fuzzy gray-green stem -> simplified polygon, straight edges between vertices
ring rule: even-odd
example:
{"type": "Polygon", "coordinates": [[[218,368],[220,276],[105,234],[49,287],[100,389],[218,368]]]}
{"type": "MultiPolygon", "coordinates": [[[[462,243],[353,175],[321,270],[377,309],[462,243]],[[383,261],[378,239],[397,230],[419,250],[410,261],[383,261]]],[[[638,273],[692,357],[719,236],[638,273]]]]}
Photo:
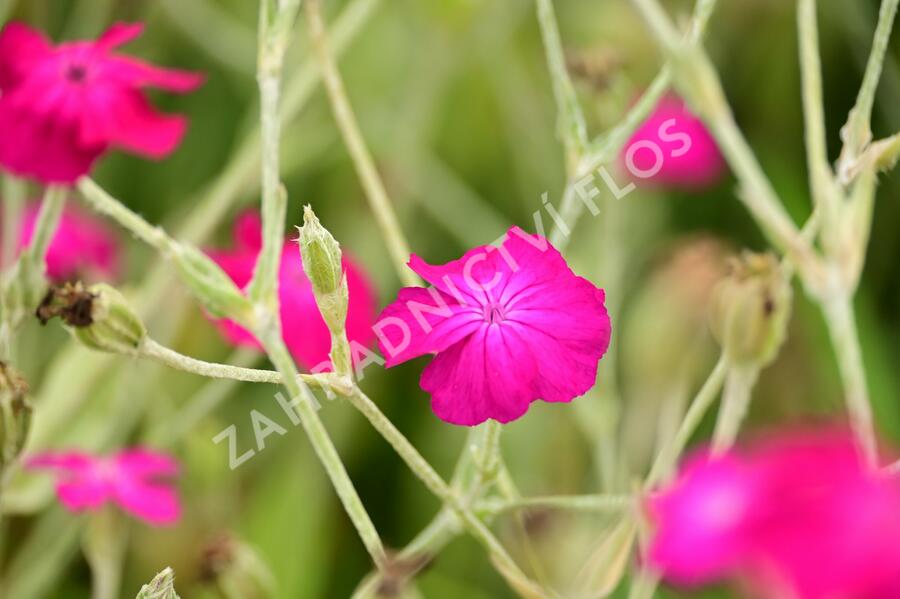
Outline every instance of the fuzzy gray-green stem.
{"type": "Polygon", "coordinates": [[[352,483],[340,458],[313,405],[312,392],[299,377],[294,362],[279,335],[273,330],[257,332],[257,336],[261,341],[272,362],[283,377],[283,385],[289,393],[302,425],[319,459],[326,471],[335,489],[344,508],[357,530],[365,546],[378,568],[385,563],[385,551],[380,538],[352,483]]]}
{"type": "Polygon", "coordinates": [[[873,464],[877,462],[877,447],[871,407],[869,400],[860,346],[851,298],[839,296],[825,301],[821,305],[829,331],[843,382],[845,399],[849,413],[851,423],[865,458],[873,464]]]}
{"type": "Polygon", "coordinates": [[[752,394],[752,390],[759,375],[759,367],[754,364],[730,364],[726,377],[722,400],[713,436],[713,451],[718,454],[727,451],[735,442],[742,423],[748,410],[752,394]]]}
{"type": "Polygon", "coordinates": [[[422,281],[405,265],[410,256],[409,246],[403,234],[390,199],[363,136],[345,89],[343,81],[333,56],[321,11],[320,0],[305,0],[305,11],[312,47],[321,70],[323,81],[331,106],[334,117],[370,204],[399,278],[407,286],[420,286],[422,281]]]}
{"type": "Polygon", "coordinates": [[[60,221],[66,200],[67,188],[55,185],[51,185],[46,188],[44,198],[39,212],[30,243],[26,251],[25,255],[39,271],[43,273],[45,268],[44,263],[46,255],[60,221]]]}
{"type": "Polygon", "coordinates": [[[691,403],[674,438],[659,452],[646,479],[644,487],[648,489],[652,488],[670,474],[695,430],[699,425],[703,417],[715,400],[724,382],[728,368],[727,359],[722,355],[711,373],[691,403]]]}
{"type": "Polygon", "coordinates": [[[2,238],[0,238],[0,269],[5,269],[14,261],[19,241],[19,230],[26,190],[23,182],[8,175],[2,178],[2,187],[0,187],[0,199],[2,203],[3,216],[2,221],[2,238]]]}
{"type": "Polygon", "coordinates": [[[529,588],[537,587],[519,568],[506,550],[481,520],[476,517],[452,487],[448,485],[399,430],[395,426],[362,391],[356,388],[348,398],[353,406],[365,416],[373,426],[394,449],[416,476],[420,478],[427,488],[448,506],[459,519],[461,524],[473,538],[485,547],[500,571],[511,580],[522,584],[529,588]]]}

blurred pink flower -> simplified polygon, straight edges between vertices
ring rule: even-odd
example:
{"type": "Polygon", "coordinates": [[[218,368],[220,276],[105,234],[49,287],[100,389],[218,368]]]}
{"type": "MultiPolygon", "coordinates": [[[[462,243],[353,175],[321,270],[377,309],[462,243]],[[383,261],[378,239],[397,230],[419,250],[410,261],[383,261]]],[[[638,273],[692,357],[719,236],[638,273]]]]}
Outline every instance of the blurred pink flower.
{"type": "Polygon", "coordinates": [[[751,549],[751,537],[752,515],[760,499],[759,481],[748,465],[735,455],[729,454],[713,458],[704,452],[688,460],[674,484],[649,500],[649,510],[658,527],[649,557],[651,563],[665,572],[668,579],[678,584],[691,586],[715,581],[732,574],[734,569],[745,560],[751,549]]]}
{"type": "Polygon", "coordinates": [[[864,465],[849,433],[832,429],[821,431],[789,431],[755,442],[738,455],[696,459],[687,465],[674,483],[650,501],[650,512],[658,527],[649,552],[649,559],[673,584],[704,583],[727,576],[740,580],[755,596],[797,599],[896,599],[900,592],[900,481],[864,465]]]}
{"type": "Polygon", "coordinates": [[[130,514],[152,525],[161,526],[173,524],[180,517],[181,507],[176,491],[172,487],[171,479],[178,476],[179,464],[171,456],[140,448],[133,448],[108,456],[96,456],[78,452],[46,453],[35,455],[25,462],[26,468],[51,470],[57,474],[56,492],[60,501],[71,512],[97,511],[109,502],[113,502],[130,514]]]}
{"type": "Polygon", "coordinates": [[[515,227],[509,230],[501,247],[483,246],[472,249],[461,258],[441,266],[429,265],[413,254],[408,265],[434,287],[401,289],[395,302],[385,308],[374,328],[388,368],[429,352],[438,354],[424,370],[420,382],[421,388],[432,395],[432,408],[437,416],[449,423],[472,426],[491,418],[504,423],[521,417],[533,401],[567,402],[589,390],[595,382],[598,363],[609,345],[610,323],[604,304],[604,291],[572,272],[559,252],[545,239],[515,227]]]}
{"type": "Polygon", "coordinates": [[[189,92],[202,83],[202,76],[182,71],[162,69],[134,59],[113,53],[114,49],[138,37],[144,28],[142,24],[114,24],[97,41],[72,41],[54,46],[40,33],[20,23],[10,23],[0,33],[0,141],[0,164],[17,175],[34,177],[45,183],[71,183],[89,171],[95,161],[112,146],[156,159],[164,157],[173,151],[182,139],[187,123],[183,116],[161,114],[154,109],[142,92],[145,87],[155,87],[177,93],[189,92]]]}
{"type": "MultiPolygon", "coordinates": [[[[46,256],[47,273],[50,279],[57,281],[77,279],[110,279],[115,277],[119,271],[119,252],[118,241],[113,231],[100,219],[71,204],[67,204],[46,256]]],[[[22,249],[30,242],[40,207],[39,203],[29,203],[25,209],[20,232],[19,244],[22,249]]]]}
{"type": "Polygon", "coordinates": [[[672,94],[661,98],[653,111],[634,133],[622,150],[621,161],[628,172],[636,179],[645,179],[660,186],[690,190],[706,188],[716,183],[723,175],[725,164],[717,145],[702,121],[688,110],[683,100],[672,94]]]}
{"type": "MultiPolygon", "coordinates": [[[[298,247],[295,242],[286,242],[283,248],[279,274],[279,298],[284,340],[295,359],[307,369],[321,370],[321,365],[328,362],[331,343],[330,333],[317,307],[311,284],[304,271],[298,247]]],[[[262,244],[260,216],[255,212],[246,212],[237,218],[234,229],[235,246],[230,250],[208,251],[209,255],[231,278],[238,286],[243,287],[250,282],[262,244]]],[[[376,300],[372,285],[365,273],[345,252],[343,262],[349,290],[349,304],[346,324],[348,337],[352,345],[370,347],[374,338],[372,330],[376,308],[376,300]]],[[[261,347],[252,334],[230,320],[217,320],[216,324],[231,343],[242,346],[261,347]]],[[[354,351],[354,360],[358,358],[358,352],[354,351]]]]}

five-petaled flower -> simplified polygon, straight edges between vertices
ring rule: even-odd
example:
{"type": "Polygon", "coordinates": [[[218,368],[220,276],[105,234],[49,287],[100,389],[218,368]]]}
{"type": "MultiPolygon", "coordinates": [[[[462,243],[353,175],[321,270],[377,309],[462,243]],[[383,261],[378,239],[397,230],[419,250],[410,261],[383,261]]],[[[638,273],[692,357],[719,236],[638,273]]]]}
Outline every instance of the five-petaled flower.
{"type": "Polygon", "coordinates": [[[179,465],[171,456],[140,448],[133,448],[108,456],[97,456],[80,452],[44,453],[33,456],[25,462],[26,469],[52,469],[57,475],[56,491],[60,502],[71,512],[96,511],[111,501],[125,511],[152,525],[161,526],[173,524],[180,516],[181,508],[178,496],[170,481],[179,474],[179,465]]]}
{"type": "Polygon", "coordinates": [[[507,233],[501,247],[485,246],[472,249],[459,259],[437,267],[413,255],[408,265],[433,286],[429,288],[404,288],[377,320],[375,331],[388,368],[427,353],[438,354],[423,372],[419,385],[432,396],[432,407],[437,416],[449,423],[472,426],[489,419],[507,423],[522,416],[533,401],[566,402],[587,392],[595,383],[598,363],[608,347],[611,328],[604,302],[605,292],[572,272],[559,252],[545,239],[514,227],[507,233]]]}
{"type": "MultiPolygon", "coordinates": [[[[331,335],[317,305],[311,284],[303,268],[296,243],[288,240],[282,248],[278,287],[283,338],[292,355],[301,365],[316,372],[330,369],[329,352],[331,348],[331,335]]],[[[367,352],[374,338],[372,327],[377,306],[373,287],[363,269],[345,253],[342,260],[347,281],[349,296],[346,330],[355,357],[367,352]]],[[[209,255],[232,279],[238,286],[243,287],[250,283],[262,244],[262,231],[259,213],[249,211],[239,216],[234,225],[234,249],[208,251],[209,255]]],[[[261,347],[255,337],[244,328],[230,320],[217,320],[217,324],[228,341],[237,346],[261,347]]]]}
{"type": "Polygon", "coordinates": [[[164,158],[175,149],[183,137],[187,122],[183,116],[161,114],[153,108],[145,96],[143,88],[154,87],[177,93],[189,92],[202,83],[200,74],[159,68],[126,56],[115,54],[113,50],[139,36],[144,28],[142,24],[114,24],[97,41],[72,41],[54,46],[41,34],[20,23],[10,23],[0,33],[0,132],[0,165],[17,175],[33,177],[45,183],[71,183],[89,171],[96,160],[112,146],[156,159],[164,158]]]}

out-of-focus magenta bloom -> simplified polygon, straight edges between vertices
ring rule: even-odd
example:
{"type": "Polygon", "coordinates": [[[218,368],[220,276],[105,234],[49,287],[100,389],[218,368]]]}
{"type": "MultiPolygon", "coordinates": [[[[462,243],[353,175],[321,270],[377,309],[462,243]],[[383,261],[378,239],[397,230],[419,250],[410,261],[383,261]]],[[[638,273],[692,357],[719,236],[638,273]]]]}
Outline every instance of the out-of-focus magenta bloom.
{"type": "Polygon", "coordinates": [[[900,481],[865,465],[850,435],[834,431],[819,433],[801,431],[771,439],[756,448],[752,458],[766,485],[767,503],[766,525],[759,530],[757,544],[765,558],[750,580],[761,592],[765,589],[784,588],[785,596],[806,599],[856,598],[867,599],[895,599],[900,594],[900,481]]]}
{"type": "MultiPolygon", "coordinates": [[[[83,211],[77,207],[67,204],[46,256],[47,275],[54,281],[60,281],[76,279],[113,279],[119,271],[119,252],[118,241],[113,231],[100,219],[83,211]]],[[[32,237],[40,206],[35,202],[26,206],[20,231],[19,242],[20,248],[27,246],[32,237]]]]}
{"type": "Polygon", "coordinates": [[[181,508],[178,496],[171,481],[179,472],[179,464],[170,456],[145,449],[133,448],[108,456],[96,456],[79,452],[47,453],[35,455],[25,462],[26,468],[51,470],[57,474],[56,492],[60,501],[71,512],[96,511],[111,501],[130,514],[152,525],[161,526],[173,524],[180,516],[181,508]]]}
{"type": "Polygon", "coordinates": [[[635,132],[623,148],[620,159],[625,169],[637,180],[647,180],[659,186],[692,190],[700,189],[711,186],[720,179],[724,171],[724,161],[715,141],[702,121],[688,110],[683,100],[673,95],[668,95],[661,98],[653,111],[635,132]]]}
{"type": "Polygon", "coordinates": [[[388,367],[428,353],[438,354],[424,370],[420,382],[422,389],[431,394],[434,413],[448,423],[472,426],[491,418],[504,423],[521,417],[533,401],[568,402],[590,389],[595,382],[598,363],[609,345],[610,323],[604,304],[605,292],[572,272],[559,252],[545,239],[514,227],[508,232],[501,247],[485,246],[474,248],[459,259],[440,266],[429,265],[413,254],[408,266],[434,287],[401,289],[396,301],[383,310],[374,328],[388,367]]]}
{"type": "Polygon", "coordinates": [[[143,88],[154,87],[177,93],[189,92],[202,83],[202,76],[182,71],[162,69],[112,51],[137,37],[143,30],[143,24],[114,24],[97,41],[73,41],[54,46],[41,34],[20,23],[10,23],[0,33],[0,132],[0,165],[18,175],[32,177],[46,183],[71,183],[89,171],[96,160],[112,146],[155,159],[163,158],[175,149],[184,135],[188,121],[182,116],[160,114],[147,100],[143,88]]]}
{"type": "Polygon", "coordinates": [[[730,454],[712,458],[704,452],[688,461],[677,480],[671,487],[650,500],[649,507],[653,518],[659,524],[649,558],[651,563],[665,571],[667,578],[675,583],[690,586],[714,581],[729,575],[745,559],[752,548],[750,543],[754,509],[759,500],[759,483],[752,469],[736,456],[730,454]]]}
{"type": "MultiPolygon", "coordinates": [[[[331,335],[317,307],[311,284],[304,271],[302,261],[296,243],[286,241],[282,253],[279,274],[279,297],[284,341],[296,360],[306,368],[321,371],[325,364],[329,364],[329,353],[331,346],[331,335]]],[[[255,212],[247,212],[238,217],[234,230],[235,246],[230,250],[209,251],[209,255],[231,278],[238,286],[243,287],[250,282],[262,244],[260,216],[255,212]]],[[[374,338],[372,328],[376,311],[376,301],[373,287],[362,268],[344,253],[343,264],[349,290],[349,301],[346,328],[350,345],[365,348],[370,347],[374,338]]],[[[229,342],[239,346],[261,347],[252,334],[230,320],[218,320],[217,324],[229,342]]],[[[359,351],[353,351],[355,362],[359,359],[359,351]]]]}
{"type": "Polygon", "coordinates": [[[850,435],[833,429],[819,432],[795,431],[760,440],[743,451],[724,457],[698,459],[687,465],[674,483],[650,501],[650,512],[657,525],[648,560],[675,584],[701,583],[725,577],[739,579],[755,596],[797,599],[896,599],[900,592],[900,481],[865,465],[850,435]]]}

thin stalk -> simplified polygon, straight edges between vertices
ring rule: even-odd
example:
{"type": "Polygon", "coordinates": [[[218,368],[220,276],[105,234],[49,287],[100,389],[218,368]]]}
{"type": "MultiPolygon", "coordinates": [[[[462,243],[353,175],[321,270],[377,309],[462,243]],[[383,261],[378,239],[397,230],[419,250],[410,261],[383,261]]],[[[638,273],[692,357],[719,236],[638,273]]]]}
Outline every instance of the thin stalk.
{"type": "Polygon", "coordinates": [[[311,43],[319,65],[333,114],[384,239],[399,279],[407,286],[420,286],[422,280],[405,266],[410,256],[409,245],[403,233],[383,182],[362,134],[338,68],[332,53],[321,10],[321,0],[306,0],[305,8],[311,43]]]}
{"type": "Polygon", "coordinates": [[[358,532],[366,548],[377,567],[381,568],[385,564],[386,553],[376,529],[362,503],[337,452],[314,407],[312,392],[300,378],[295,365],[280,336],[273,329],[266,332],[258,331],[257,336],[263,344],[270,359],[283,377],[283,385],[289,393],[302,425],[318,457],[330,479],[344,508],[358,532]]]}
{"type": "Polygon", "coordinates": [[[691,437],[716,398],[724,383],[728,368],[727,358],[723,355],[691,403],[675,436],[658,454],[651,468],[644,485],[645,489],[651,489],[669,475],[680,457],[691,437]]]}
{"type": "Polygon", "coordinates": [[[803,109],[805,125],[805,144],[810,187],[815,207],[823,207],[826,223],[833,223],[836,216],[838,198],[834,192],[834,180],[832,171],[828,161],[821,67],[817,21],[816,0],[800,0],[797,13],[797,19],[802,86],[803,109]]]}
{"type": "Polygon", "coordinates": [[[486,548],[500,571],[509,579],[532,589],[537,587],[521,570],[506,550],[484,523],[473,514],[469,507],[464,504],[457,493],[441,477],[408,440],[395,426],[361,390],[355,388],[348,398],[353,406],[363,414],[427,488],[451,509],[459,519],[461,524],[473,538],[486,548]]]}
{"type": "Polygon", "coordinates": [[[865,458],[875,465],[877,461],[877,448],[872,411],[869,399],[859,340],[851,301],[849,297],[839,296],[821,303],[826,323],[831,337],[844,387],[844,393],[851,425],[854,431],[861,451],[865,458]]]}
{"type": "Polygon", "coordinates": [[[633,497],[626,495],[572,495],[521,497],[514,499],[489,499],[478,502],[475,506],[475,512],[487,516],[494,516],[507,512],[525,510],[538,508],[582,512],[617,513],[627,510],[633,503],[633,497]]]}
{"type": "Polygon", "coordinates": [[[247,293],[251,301],[262,309],[271,310],[277,309],[278,274],[284,240],[284,228],[286,216],[287,197],[280,180],[280,141],[281,121],[279,111],[282,70],[285,53],[289,38],[288,34],[298,0],[278,3],[277,12],[273,15],[269,14],[270,2],[263,0],[260,4],[260,24],[259,29],[260,45],[257,76],[260,99],[262,218],[262,246],[247,293]]]}
{"type": "Polygon", "coordinates": [[[718,454],[728,450],[735,442],[742,423],[748,410],[751,399],[752,391],[759,374],[759,368],[754,365],[730,365],[726,377],[721,405],[713,436],[713,451],[718,454]]]}
{"type": "Polygon", "coordinates": [[[279,97],[282,64],[294,18],[299,7],[299,0],[279,0],[275,14],[270,14],[271,2],[263,0],[260,10],[260,48],[258,78],[261,100],[261,160],[263,245],[248,292],[257,312],[253,329],[273,364],[283,377],[282,384],[289,393],[298,416],[314,450],[326,471],[344,508],[377,567],[384,565],[386,555],[382,542],[336,450],[315,409],[311,391],[301,378],[282,338],[279,313],[278,274],[283,243],[286,212],[286,195],[280,183],[279,150],[280,134],[279,97]]]}
{"type": "Polygon", "coordinates": [[[558,120],[558,132],[565,148],[569,175],[573,175],[580,157],[587,151],[588,143],[586,122],[566,66],[566,62],[553,5],[552,0],[537,0],[537,14],[557,108],[558,120]]]}
{"type": "MultiPolygon", "coordinates": [[[[164,346],[152,339],[148,338],[142,344],[140,351],[140,356],[152,359],[175,369],[195,374],[209,378],[259,383],[283,385],[284,378],[280,372],[270,370],[249,368],[209,362],[189,357],[164,346]]],[[[332,376],[325,374],[300,374],[299,378],[306,384],[322,388],[332,388],[332,376]]]]}
{"type": "Polygon", "coordinates": [[[26,256],[40,272],[44,272],[44,263],[46,255],[60,221],[66,200],[67,191],[65,187],[51,185],[46,188],[43,201],[37,219],[29,246],[26,251],[26,256]]]}
{"type": "Polygon", "coordinates": [[[90,178],[85,177],[79,180],[77,187],[85,201],[96,211],[109,217],[144,242],[152,247],[165,256],[170,256],[176,243],[160,228],[152,225],[109,194],[90,178]]]}
{"type": "Polygon", "coordinates": [[[882,0],[872,47],[856,102],[849,114],[848,119],[841,132],[841,136],[844,143],[839,161],[838,170],[842,180],[847,183],[845,175],[847,171],[860,156],[872,139],[871,124],[871,115],[875,96],[898,7],[899,0],[882,0]]]}

